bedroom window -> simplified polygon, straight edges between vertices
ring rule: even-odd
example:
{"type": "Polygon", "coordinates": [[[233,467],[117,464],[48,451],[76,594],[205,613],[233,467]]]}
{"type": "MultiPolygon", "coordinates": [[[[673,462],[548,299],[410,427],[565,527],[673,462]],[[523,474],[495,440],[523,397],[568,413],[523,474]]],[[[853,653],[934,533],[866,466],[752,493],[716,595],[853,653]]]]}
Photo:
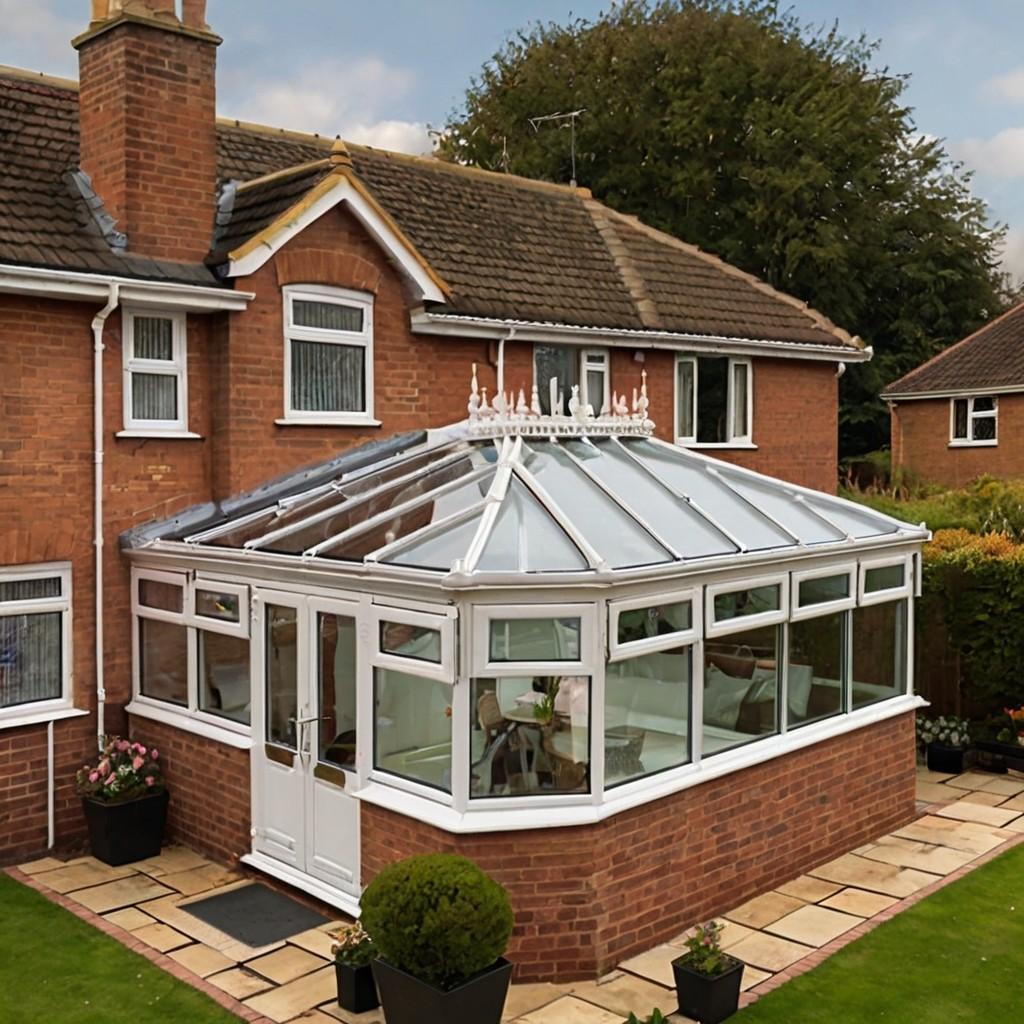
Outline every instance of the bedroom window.
{"type": "Polygon", "coordinates": [[[676,417],[675,430],[677,443],[687,445],[725,446],[751,443],[752,429],[752,366],[750,360],[725,356],[680,355],[676,362],[676,417]]]}
{"type": "Polygon", "coordinates": [[[581,403],[590,404],[596,416],[610,400],[610,377],[609,366],[610,354],[607,349],[583,349],[567,345],[554,345],[534,344],[534,378],[543,415],[550,415],[550,378],[555,377],[562,395],[562,415],[568,415],[568,405],[574,385],[578,385],[581,403]]]}
{"type": "Polygon", "coordinates": [[[162,433],[181,433],[187,431],[187,323],[185,314],[156,314],[125,311],[123,319],[124,427],[127,432],[162,433]]]}
{"type": "Polygon", "coordinates": [[[284,288],[285,344],[285,423],[364,424],[373,419],[373,295],[326,287],[284,288]]]}
{"type": "Polygon", "coordinates": [[[997,444],[998,399],[994,396],[976,396],[951,399],[951,423],[950,442],[951,446],[965,446],[970,445],[993,446],[997,444]]]}

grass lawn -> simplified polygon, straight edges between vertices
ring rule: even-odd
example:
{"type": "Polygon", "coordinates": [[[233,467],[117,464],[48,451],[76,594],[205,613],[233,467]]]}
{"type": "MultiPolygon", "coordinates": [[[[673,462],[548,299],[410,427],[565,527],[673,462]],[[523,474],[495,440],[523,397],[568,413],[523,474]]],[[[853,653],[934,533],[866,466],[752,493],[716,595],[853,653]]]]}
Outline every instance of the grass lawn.
{"type": "Polygon", "coordinates": [[[103,933],[0,872],[0,1020],[5,1024],[95,1024],[100,1021],[186,1022],[190,1024],[237,1024],[238,1019],[204,995],[179,981],[103,933]]]}
{"type": "Polygon", "coordinates": [[[738,1024],[856,1024],[881,1021],[897,1024],[948,1024],[952,1022],[978,1022],[982,1024],[1019,1020],[1024,1001],[1024,846],[1019,846],[927,898],[834,955],[816,969],[785,984],[734,1017],[738,1024]]]}

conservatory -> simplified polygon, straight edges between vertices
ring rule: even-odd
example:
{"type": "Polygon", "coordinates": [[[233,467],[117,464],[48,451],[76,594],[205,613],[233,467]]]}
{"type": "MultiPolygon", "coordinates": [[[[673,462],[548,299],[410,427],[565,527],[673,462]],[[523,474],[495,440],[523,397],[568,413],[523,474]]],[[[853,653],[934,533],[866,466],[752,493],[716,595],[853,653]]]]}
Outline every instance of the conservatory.
{"type": "MultiPolygon", "coordinates": [[[[741,788],[747,770],[783,759],[909,713],[919,704],[911,689],[913,599],[926,529],[654,439],[644,384],[631,402],[617,396],[597,417],[572,397],[566,415],[544,416],[522,393],[488,402],[473,382],[467,421],[364,455],[342,456],[327,475],[283,482],[231,507],[210,507],[137,536],[132,541],[135,729],[155,721],[240,750],[250,757],[252,848],[246,861],[348,907],[365,881],[364,863],[402,852],[402,819],[427,828],[416,837],[470,837],[480,857],[482,836],[608,824],[674,797],[719,782],[741,788]]],[[[835,771],[838,800],[863,798],[835,771]]]]}

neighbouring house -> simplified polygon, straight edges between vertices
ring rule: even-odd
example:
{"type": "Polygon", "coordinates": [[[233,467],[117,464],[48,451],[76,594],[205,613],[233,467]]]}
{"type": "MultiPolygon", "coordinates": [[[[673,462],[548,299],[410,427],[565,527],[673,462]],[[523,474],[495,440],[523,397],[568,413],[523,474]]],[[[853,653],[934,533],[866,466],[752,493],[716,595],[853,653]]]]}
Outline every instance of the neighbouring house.
{"type": "Polygon", "coordinates": [[[225,861],[242,861],[349,911],[381,865],[410,853],[447,848],[471,855],[509,887],[518,915],[512,955],[524,980],[583,978],[904,821],[914,813],[912,623],[923,531],[834,498],[838,373],[871,352],[799,301],[591,199],[588,192],[216,118],[214,36],[201,1],[122,0],[93,0],[93,21],[78,39],[79,83],[0,69],[0,846],[6,862],[81,839],[83,826],[71,779],[105,732],[127,730],[162,750],[172,791],[171,834],[225,861]]]}
{"type": "Polygon", "coordinates": [[[916,478],[956,489],[985,474],[1001,477],[1024,477],[1024,331],[1024,305],[1018,305],[886,387],[881,394],[890,407],[892,471],[909,471],[916,478]]]}

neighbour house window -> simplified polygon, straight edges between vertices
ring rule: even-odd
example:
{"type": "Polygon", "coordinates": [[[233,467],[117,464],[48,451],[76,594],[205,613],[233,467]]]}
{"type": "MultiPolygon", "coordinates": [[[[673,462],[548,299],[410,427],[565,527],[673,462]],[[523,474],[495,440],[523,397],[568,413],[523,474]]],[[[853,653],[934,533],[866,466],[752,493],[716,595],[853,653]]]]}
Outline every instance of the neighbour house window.
{"type": "Polygon", "coordinates": [[[285,421],[330,423],[364,422],[373,416],[373,295],[326,287],[285,288],[285,421]]]}
{"type": "Polygon", "coordinates": [[[70,654],[71,572],[69,563],[50,565],[0,568],[0,722],[9,708],[21,713],[70,702],[70,654]]]}
{"type": "Polygon", "coordinates": [[[123,359],[124,375],[124,426],[126,431],[143,431],[151,433],[187,431],[187,342],[186,318],[184,314],[161,314],[126,311],[124,317],[123,359]]]}
{"type": "Polygon", "coordinates": [[[998,399],[993,396],[978,396],[951,399],[951,443],[963,445],[975,444],[984,445],[996,445],[997,439],[998,399]]]}
{"type": "Polygon", "coordinates": [[[752,433],[751,420],[752,399],[751,364],[749,360],[724,356],[681,355],[676,360],[676,437],[679,444],[724,445],[750,442],[752,433]]]}
{"type": "Polygon", "coordinates": [[[562,400],[561,414],[567,415],[573,386],[579,386],[580,401],[591,406],[595,416],[610,403],[609,351],[602,349],[584,349],[566,345],[550,345],[534,344],[534,376],[542,412],[546,415],[551,414],[550,389],[550,378],[557,378],[562,400]]]}

